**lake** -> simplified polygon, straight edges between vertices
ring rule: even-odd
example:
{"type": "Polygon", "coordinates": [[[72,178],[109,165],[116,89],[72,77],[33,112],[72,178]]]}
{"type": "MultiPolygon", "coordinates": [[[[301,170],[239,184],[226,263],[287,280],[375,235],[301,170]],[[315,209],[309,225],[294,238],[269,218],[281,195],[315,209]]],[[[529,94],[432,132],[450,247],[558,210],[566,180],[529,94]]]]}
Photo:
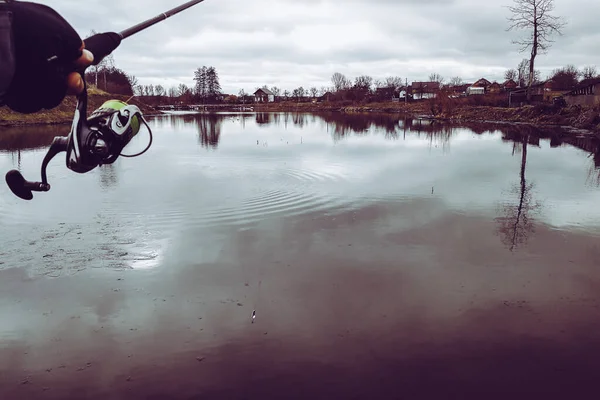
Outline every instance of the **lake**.
{"type": "MultiPolygon", "coordinates": [[[[456,399],[581,398],[595,389],[600,367],[600,145],[597,139],[523,125],[446,125],[436,122],[382,115],[267,113],[174,114],[148,118],[155,139],[149,153],[80,175],[66,169],[63,152],[47,169],[51,192],[35,194],[30,203],[14,197],[2,179],[0,189],[0,398],[230,398],[359,398],[456,399]]],[[[0,172],[18,168],[28,180],[40,180],[40,164],[53,137],[66,134],[67,126],[0,129],[0,172]]],[[[132,154],[145,147],[149,136],[141,132],[127,151],[132,154]]]]}

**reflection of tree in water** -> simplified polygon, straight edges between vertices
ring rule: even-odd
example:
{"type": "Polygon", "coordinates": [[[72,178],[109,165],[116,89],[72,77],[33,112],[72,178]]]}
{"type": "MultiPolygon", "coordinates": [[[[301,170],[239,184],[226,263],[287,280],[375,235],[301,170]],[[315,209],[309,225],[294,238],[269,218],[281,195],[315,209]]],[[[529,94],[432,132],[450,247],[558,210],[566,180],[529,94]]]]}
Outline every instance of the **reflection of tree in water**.
{"type": "Polygon", "coordinates": [[[409,128],[411,133],[416,133],[417,137],[425,136],[430,143],[430,147],[441,145],[444,150],[447,150],[450,146],[450,141],[455,132],[453,127],[450,125],[441,123],[431,120],[421,120],[423,119],[415,120],[410,119],[405,121],[407,128],[409,128]]]}
{"type": "Polygon", "coordinates": [[[502,237],[503,243],[512,251],[521,245],[526,243],[529,237],[535,230],[534,221],[531,215],[539,209],[540,205],[532,201],[532,195],[533,183],[527,184],[526,177],[527,150],[528,144],[531,139],[529,135],[523,135],[520,142],[515,141],[513,145],[513,154],[521,151],[521,156],[520,183],[513,188],[511,192],[517,196],[517,202],[513,204],[507,202],[503,206],[503,212],[504,216],[496,219],[499,226],[498,230],[502,237]]]}
{"type": "Polygon", "coordinates": [[[217,149],[219,144],[221,133],[223,118],[224,117],[219,115],[213,114],[206,114],[201,116],[198,120],[198,127],[200,142],[202,146],[208,149],[217,149]]]}

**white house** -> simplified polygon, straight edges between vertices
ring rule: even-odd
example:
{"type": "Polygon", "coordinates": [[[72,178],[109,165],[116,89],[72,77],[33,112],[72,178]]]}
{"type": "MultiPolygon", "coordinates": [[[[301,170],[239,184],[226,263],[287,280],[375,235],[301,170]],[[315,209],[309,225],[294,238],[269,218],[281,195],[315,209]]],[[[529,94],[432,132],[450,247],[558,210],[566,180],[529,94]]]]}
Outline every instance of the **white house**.
{"type": "Polygon", "coordinates": [[[275,101],[275,97],[273,93],[268,89],[264,88],[260,88],[255,93],[254,92],[255,102],[259,103],[264,102],[273,102],[275,101]]]}

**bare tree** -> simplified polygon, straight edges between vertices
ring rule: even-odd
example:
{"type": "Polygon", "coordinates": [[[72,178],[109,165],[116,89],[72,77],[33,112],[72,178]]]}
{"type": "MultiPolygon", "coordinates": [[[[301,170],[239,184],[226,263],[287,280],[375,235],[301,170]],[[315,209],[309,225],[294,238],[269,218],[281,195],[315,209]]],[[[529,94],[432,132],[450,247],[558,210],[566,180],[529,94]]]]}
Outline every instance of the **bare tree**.
{"type": "Polygon", "coordinates": [[[385,86],[383,87],[390,88],[395,88],[402,87],[403,85],[403,81],[401,77],[395,76],[390,76],[385,78],[385,86]]]}
{"type": "Polygon", "coordinates": [[[518,82],[519,76],[519,74],[517,70],[515,69],[508,69],[507,71],[506,69],[504,76],[505,80],[512,80],[516,82],[518,82]]]}
{"type": "Polygon", "coordinates": [[[319,90],[315,87],[311,87],[310,89],[310,93],[313,98],[317,97],[318,91],[319,90]]]}
{"type": "Polygon", "coordinates": [[[598,77],[598,73],[596,67],[594,66],[585,66],[582,70],[581,74],[583,79],[590,79],[598,77]]]}
{"type": "Polygon", "coordinates": [[[335,91],[339,91],[341,90],[348,89],[351,85],[351,81],[344,75],[338,72],[337,72],[332,75],[332,76],[331,80],[335,91]]]}
{"type": "Polygon", "coordinates": [[[523,52],[530,49],[531,55],[529,62],[529,78],[527,92],[527,101],[530,102],[531,98],[531,87],[535,76],[534,69],[536,56],[540,53],[546,52],[552,42],[550,38],[553,33],[557,33],[562,36],[562,29],[566,23],[559,17],[554,16],[550,14],[554,8],[554,0],[514,0],[515,6],[508,7],[513,15],[509,19],[510,25],[508,30],[519,29],[523,29],[529,31],[528,37],[512,42],[520,46],[520,51],[523,52]]]}
{"type": "Polygon", "coordinates": [[[451,86],[459,86],[463,84],[463,81],[461,77],[456,76],[456,77],[451,78],[449,84],[451,86]]]}
{"type": "Polygon", "coordinates": [[[281,89],[275,86],[274,86],[269,90],[272,92],[275,97],[279,97],[281,93],[281,89]]]}
{"type": "Polygon", "coordinates": [[[370,91],[373,85],[373,79],[371,76],[363,75],[364,76],[360,76],[355,79],[354,87],[358,89],[361,89],[366,91],[370,91]]]}
{"type": "MultiPolygon", "coordinates": [[[[522,59],[518,66],[517,71],[517,78],[518,76],[517,82],[520,87],[525,87],[528,83],[530,79],[530,74],[529,67],[530,61],[527,59],[522,59]]],[[[539,81],[541,75],[539,70],[534,70],[534,73],[532,77],[532,83],[535,83],[539,81]]]]}
{"type": "Polygon", "coordinates": [[[436,73],[432,73],[431,75],[430,73],[429,80],[431,82],[436,82],[440,84],[441,86],[444,81],[444,79],[440,74],[436,73]]]}

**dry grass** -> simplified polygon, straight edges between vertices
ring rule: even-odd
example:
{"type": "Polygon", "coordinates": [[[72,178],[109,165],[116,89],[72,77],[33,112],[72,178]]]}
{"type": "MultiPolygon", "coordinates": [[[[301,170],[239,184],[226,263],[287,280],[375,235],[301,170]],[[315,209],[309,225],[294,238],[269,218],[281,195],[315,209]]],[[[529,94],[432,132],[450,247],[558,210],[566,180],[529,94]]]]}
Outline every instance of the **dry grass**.
{"type": "MultiPolygon", "coordinates": [[[[6,107],[0,108],[0,126],[30,125],[33,124],[67,124],[71,123],[76,105],[76,97],[69,96],[57,107],[51,110],[45,110],[32,114],[22,114],[14,112],[6,107]]],[[[127,101],[129,96],[109,94],[94,87],[88,88],[88,113],[90,113],[108,100],[115,99],[127,101]]],[[[129,103],[137,105],[144,112],[152,112],[151,108],[133,98],[129,103]]]]}

